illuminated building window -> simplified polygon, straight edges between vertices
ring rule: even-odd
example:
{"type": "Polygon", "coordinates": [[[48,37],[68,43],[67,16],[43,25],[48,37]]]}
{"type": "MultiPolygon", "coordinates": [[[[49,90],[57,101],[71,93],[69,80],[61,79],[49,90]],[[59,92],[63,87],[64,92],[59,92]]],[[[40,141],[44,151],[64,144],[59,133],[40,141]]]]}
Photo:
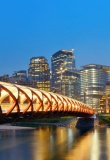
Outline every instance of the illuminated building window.
{"type": "Polygon", "coordinates": [[[43,90],[50,91],[50,70],[49,65],[46,58],[42,56],[40,57],[32,57],[30,60],[29,68],[28,71],[28,75],[29,79],[34,80],[32,81],[36,81],[37,85],[38,88],[43,90]],[[47,86],[48,84],[48,88],[47,86]]]}
{"type": "Polygon", "coordinates": [[[51,59],[52,75],[52,81],[51,90],[57,93],[65,95],[72,98],[78,98],[79,96],[78,97],[79,87],[79,75],[77,72],[76,74],[75,63],[74,50],[70,51],[66,50],[61,50],[52,55],[51,59]],[[77,88],[76,90],[75,92],[75,88],[77,88]]]}
{"type": "Polygon", "coordinates": [[[80,98],[81,96],[81,101],[91,106],[95,109],[96,109],[97,113],[99,111],[100,113],[100,98],[103,94],[105,90],[105,86],[106,82],[110,82],[110,66],[99,65],[95,64],[91,64],[83,66],[81,70],[80,69],[81,81],[81,93],[80,98]]]}

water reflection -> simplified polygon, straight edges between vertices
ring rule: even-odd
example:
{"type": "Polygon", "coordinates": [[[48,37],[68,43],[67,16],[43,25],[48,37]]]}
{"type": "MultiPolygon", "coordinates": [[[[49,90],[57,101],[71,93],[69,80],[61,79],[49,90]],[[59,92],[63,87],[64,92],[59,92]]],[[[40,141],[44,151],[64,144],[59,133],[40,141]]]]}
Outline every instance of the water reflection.
{"type": "Polygon", "coordinates": [[[107,136],[107,132],[110,136],[110,129],[108,128],[97,128],[99,129],[95,130],[94,135],[92,140],[90,156],[90,160],[95,160],[93,159],[98,160],[109,160],[110,158],[110,152],[108,152],[109,149],[107,148],[110,148],[109,145],[110,147],[110,141],[108,137],[107,136]]]}
{"type": "Polygon", "coordinates": [[[37,134],[37,137],[36,135],[36,131],[34,137],[34,142],[38,141],[39,142],[34,144],[36,144],[34,150],[35,148],[34,152],[34,156],[35,154],[34,160],[39,159],[41,160],[46,159],[46,160],[51,159],[62,159],[62,158],[65,154],[65,152],[69,151],[71,148],[73,144],[74,139],[74,135],[76,132],[76,130],[64,127],[51,127],[50,129],[49,127],[47,131],[46,129],[46,133],[44,128],[41,128],[40,127],[40,131],[39,133],[41,134],[37,134]],[[39,144],[40,142],[40,146],[39,144]],[[36,149],[37,147],[37,151],[36,149]],[[43,130],[44,129],[44,132],[43,130]]]}
{"type": "Polygon", "coordinates": [[[108,158],[107,156],[108,160],[110,160],[110,128],[106,130],[106,142],[107,150],[107,154],[108,158]]]}
{"type": "Polygon", "coordinates": [[[94,130],[94,131],[95,132],[91,131],[85,133],[81,132],[80,131],[73,128],[59,127],[40,127],[34,130],[10,130],[6,131],[1,130],[0,133],[0,159],[17,160],[25,160],[23,159],[30,160],[110,160],[110,139],[109,137],[110,133],[110,129],[108,128],[99,128],[94,130]]]}

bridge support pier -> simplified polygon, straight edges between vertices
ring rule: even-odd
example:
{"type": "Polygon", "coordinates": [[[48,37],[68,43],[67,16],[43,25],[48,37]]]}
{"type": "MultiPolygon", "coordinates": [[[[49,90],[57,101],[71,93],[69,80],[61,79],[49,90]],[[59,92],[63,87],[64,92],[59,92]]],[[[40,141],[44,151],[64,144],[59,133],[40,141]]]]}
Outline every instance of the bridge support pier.
{"type": "Polygon", "coordinates": [[[60,124],[60,126],[75,127],[78,129],[90,129],[94,128],[94,127],[99,125],[98,122],[98,118],[97,120],[96,116],[91,116],[93,117],[77,117],[70,120],[66,122],[60,124]]]}
{"type": "Polygon", "coordinates": [[[94,128],[94,118],[78,118],[76,124],[75,128],[76,127],[78,129],[86,129],[86,128],[90,129],[94,128]]]}

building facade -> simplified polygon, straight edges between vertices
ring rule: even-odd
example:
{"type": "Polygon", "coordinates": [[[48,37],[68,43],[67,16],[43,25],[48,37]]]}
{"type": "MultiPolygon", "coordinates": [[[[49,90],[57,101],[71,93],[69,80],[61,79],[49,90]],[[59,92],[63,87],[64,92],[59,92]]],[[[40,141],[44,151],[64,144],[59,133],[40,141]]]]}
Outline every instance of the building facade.
{"type": "Polygon", "coordinates": [[[25,70],[21,70],[19,71],[15,71],[12,76],[14,78],[20,78],[18,79],[22,80],[20,79],[25,80],[27,79],[27,71],[25,70]]]}
{"type": "Polygon", "coordinates": [[[9,75],[6,75],[0,76],[0,81],[5,82],[11,83],[14,84],[22,85],[34,88],[36,88],[36,84],[32,82],[34,81],[28,79],[27,76],[26,71],[24,70],[20,70],[22,71],[15,72],[10,78],[9,75]]]}
{"type": "Polygon", "coordinates": [[[38,57],[32,57],[30,60],[30,62],[28,72],[28,76],[29,80],[33,80],[33,82],[36,82],[36,85],[39,89],[47,91],[50,91],[50,70],[49,65],[46,58],[42,56],[38,57]]]}
{"type": "Polygon", "coordinates": [[[110,82],[109,82],[107,83],[106,83],[105,87],[105,91],[102,95],[100,99],[100,105],[102,114],[103,113],[110,113],[110,82]]]}
{"type": "Polygon", "coordinates": [[[78,72],[77,74],[75,68],[75,64],[74,49],[71,50],[73,51],[65,50],[61,50],[52,55],[51,60],[51,68],[52,66],[51,70],[52,74],[51,79],[51,88],[52,92],[55,92],[60,94],[65,95],[72,98],[75,97],[75,87],[77,83],[78,85],[79,76],[78,72]]]}
{"type": "Polygon", "coordinates": [[[81,87],[81,91],[80,95],[81,101],[93,107],[96,111],[96,112],[100,112],[101,108],[100,107],[100,98],[103,94],[105,91],[105,86],[106,82],[110,82],[110,66],[99,65],[95,64],[91,64],[83,66],[81,70],[80,71],[80,77],[81,83],[80,81],[81,87]]]}
{"type": "Polygon", "coordinates": [[[80,98],[80,74],[78,72],[74,71],[64,70],[64,72],[62,72],[61,87],[61,92],[62,94],[71,98],[73,98],[79,100],[80,98]]]}

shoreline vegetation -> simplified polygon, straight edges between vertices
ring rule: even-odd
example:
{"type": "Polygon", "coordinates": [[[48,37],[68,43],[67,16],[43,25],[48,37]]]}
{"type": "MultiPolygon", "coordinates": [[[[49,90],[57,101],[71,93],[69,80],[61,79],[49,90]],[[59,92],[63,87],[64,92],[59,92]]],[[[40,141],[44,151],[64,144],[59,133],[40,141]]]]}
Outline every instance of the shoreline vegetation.
{"type": "Polygon", "coordinates": [[[110,114],[106,114],[102,113],[104,114],[99,114],[98,117],[99,125],[102,126],[106,126],[110,127],[110,114]]]}
{"type": "MultiPolygon", "coordinates": [[[[29,121],[19,122],[15,122],[8,124],[4,124],[0,125],[0,129],[35,129],[36,127],[43,126],[60,126],[64,127],[62,126],[66,127],[64,126],[71,127],[75,127],[75,126],[77,122],[77,117],[58,117],[56,118],[52,118],[38,119],[29,121]]],[[[99,114],[101,115],[97,115],[97,117],[94,121],[94,127],[110,127],[110,114],[99,114]]]]}
{"type": "MultiPolygon", "coordinates": [[[[60,126],[75,127],[77,121],[77,117],[60,117],[62,118],[56,117],[58,118],[53,118],[47,119],[49,118],[45,119],[47,118],[43,119],[38,119],[33,121],[23,122],[18,122],[13,124],[13,125],[33,127],[43,126],[47,125],[60,126]]],[[[94,127],[106,127],[108,126],[109,128],[110,124],[110,114],[99,114],[101,115],[97,115],[97,117],[94,121],[94,127]]]]}
{"type": "Polygon", "coordinates": [[[46,125],[55,126],[67,126],[70,122],[77,118],[71,117],[58,117],[56,118],[48,118],[40,119],[32,120],[24,122],[15,122],[11,124],[13,125],[20,126],[33,127],[46,126],[46,125]]]}

